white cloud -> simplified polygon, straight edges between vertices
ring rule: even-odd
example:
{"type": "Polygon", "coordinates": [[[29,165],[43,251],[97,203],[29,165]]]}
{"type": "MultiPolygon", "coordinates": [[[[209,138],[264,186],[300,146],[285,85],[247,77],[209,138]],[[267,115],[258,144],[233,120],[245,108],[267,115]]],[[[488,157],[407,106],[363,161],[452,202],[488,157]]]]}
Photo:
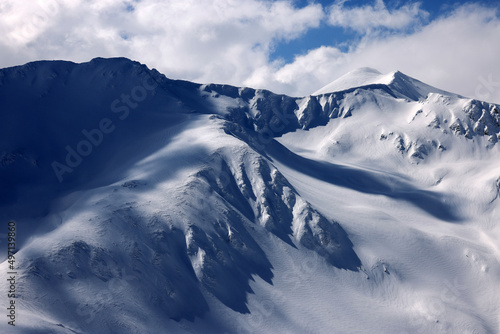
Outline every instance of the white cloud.
{"type": "Polygon", "coordinates": [[[245,84],[252,87],[265,87],[278,92],[285,92],[292,95],[299,96],[305,95],[313,92],[328,82],[332,81],[337,76],[332,76],[333,73],[341,70],[346,61],[347,54],[342,53],[338,48],[324,46],[311,51],[305,55],[296,57],[293,63],[282,66],[282,64],[272,64],[254,73],[250,78],[245,81],[245,84]]]}
{"type": "Polygon", "coordinates": [[[7,18],[0,27],[0,38],[1,66],[12,65],[38,59],[65,59],[77,61],[87,61],[94,57],[126,56],[157,68],[168,76],[190,80],[222,82],[240,84],[256,70],[267,65],[271,47],[275,42],[296,38],[312,27],[318,27],[325,14],[321,6],[312,4],[303,8],[295,8],[290,1],[224,0],[187,0],[179,1],[145,0],[127,3],[121,0],[39,0],[39,6],[24,1],[0,0],[2,16],[7,18]]]}
{"type": "Polygon", "coordinates": [[[314,3],[299,9],[290,1],[246,0],[144,0],[140,1],[106,0],[41,0],[37,2],[0,0],[0,67],[10,66],[40,59],[64,59],[81,62],[99,56],[104,57],[123,56],[140,61],[159,70],[169,77],[202,82],[212,82],[251,86],[299,96],[310,93],[354,68],[368,66],[387,72],[397,69],[432,85],[465,95],[500,102],[500,21],[495,10],[475,5],[462,6],[431,22],[426,22],[426,13],[416,4],[406,4],[395,9],[388,9],[381,0],[370,6],[350,7],[344,2],[338,2],[328,9],[314,3]],[[291,64],[285,64],[281,61],[270,61],[270,53],[276,43],[299,38],[309,29],[319,27],[321,21],[358,31],[358,42],[352,42],[347,52],[327,45],[297,56],[291,64]]]}
{"type": "Polygon", "coordinates": [[[404,29],[420,22],[424,19],[428,17],[428,13],[420,8],[420,3],[416,3],[405,5],[397,9],[389,11],[382,0],[376,0],[374,5],[366,5],[359,7],[345,7],[346,0],[335,2],[329,9],[329,16],[328,21],[330,25],[346,28],[350,28],[363,33],[367,33],[377,28],[404,29]]]}

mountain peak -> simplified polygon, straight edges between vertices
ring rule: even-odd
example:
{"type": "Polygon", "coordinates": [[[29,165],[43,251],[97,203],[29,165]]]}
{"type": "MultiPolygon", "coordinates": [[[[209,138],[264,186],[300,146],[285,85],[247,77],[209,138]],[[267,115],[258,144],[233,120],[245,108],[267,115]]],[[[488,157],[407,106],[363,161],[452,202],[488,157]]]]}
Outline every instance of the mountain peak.
{"type": "Polygon", "coordinates": [[[418,100],[424,97],[430,93],[437,93],[449,96],[458,96],[458,95],[444,91],[426,84],[403,73],[397,70],[384,74],[375,69],[367,67],[362,67],[349,72],[313,93],[312,95],[320,95],[352,89],[360,87],[364,87],[376,85],[385,85],[391,90],[394,95],[400,98],[407,98],[411,100],[418,100]]]}

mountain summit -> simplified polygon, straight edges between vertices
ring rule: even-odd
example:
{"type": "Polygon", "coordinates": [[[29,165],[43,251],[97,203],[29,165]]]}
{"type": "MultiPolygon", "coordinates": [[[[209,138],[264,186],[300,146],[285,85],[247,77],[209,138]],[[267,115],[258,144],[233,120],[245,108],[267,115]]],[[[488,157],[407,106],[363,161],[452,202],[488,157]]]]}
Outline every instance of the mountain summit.
{"type": "MultiPolygon", "coordinates": [[[[89,62],[41,61],[0,70],[0,221],[16,223],[16,329],[28,333],[245,333],[418,332],[425,333],[466,332],[492,333],[498,330],[500,303],[500,227],[498,223],[500,184],[500,106],[441,91],[396,71],[386,75],[366,68],[351,72],[312,95],[298,98],[258,89],[172,80],[142,64],[123,58],[96,58],[89,62]]],[[[9,258],[3,253],[0,278],[2,291],[11,289],[9,258]]],[[[6,320],[0,324],[2,333],[14,332],[6,320]]]]}
{"type": "Polygon", "coordinates": [[[314,96],[343,91],[363,87],[368,87],[385,86],[391,89],[394,94],[398,97],[407,98],[413,100],[418,100],[424,98],[430,93],[437,93],[450,96],[459,96],[442,90],[441,90],[423,83],[398,71],[391,72],[387,74],[383,74],[374,68],[364,67],[349,72],[341,77],[313,93],[314,96]]]}

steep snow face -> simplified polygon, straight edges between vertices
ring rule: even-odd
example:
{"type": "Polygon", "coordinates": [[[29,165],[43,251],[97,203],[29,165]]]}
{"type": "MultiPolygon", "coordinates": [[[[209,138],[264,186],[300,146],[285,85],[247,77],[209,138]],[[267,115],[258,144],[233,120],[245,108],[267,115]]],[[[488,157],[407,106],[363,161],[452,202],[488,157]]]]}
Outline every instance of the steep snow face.
{"type": "MultiPolygon", "coordinates": [[[[120,59],[96,59],[88,63],[41,62],[0,70],[0,219],[18,221],[18,326],[26,332],[219,333],[291,332],[295,333],[368,332],[464,332],[493,333],[500,330],[500,229],[497,218],[500,192],[499,106],[465,98],[430,87],[397,71],[384,76],[370,68],[352,72],[323,92],[298,99],[261,90],[171,80],[137,62],[120,59]]],[[[7,261],[1,262],[1,288],[6,290],[7,261]]],[[[10,327],[2,321],[1,332],[9,332],[10,327]]]]}

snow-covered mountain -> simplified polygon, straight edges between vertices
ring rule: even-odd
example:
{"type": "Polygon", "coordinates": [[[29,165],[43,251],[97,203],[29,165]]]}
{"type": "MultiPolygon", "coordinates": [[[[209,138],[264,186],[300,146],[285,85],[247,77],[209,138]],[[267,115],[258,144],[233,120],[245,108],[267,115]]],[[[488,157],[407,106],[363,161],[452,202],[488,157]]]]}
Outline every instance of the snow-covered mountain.
{"type": "MultiPolygon", "coordinates": [[[[1,252],[6,252],[7,222],[16,221],[16,327],[10,326],[4,318],[0,330],[10,333],[500,333],[500,234],[499,213],[500,173],[500,106],[442,91],[396,71],[385,75],[368,68],[353,71],[307,97],[296,98],[256,89],[171,80],[144,65],[123,58],[97,59],[82,64],[60,61],[42,61],[0,70],[0,217],[4,224],[1,252]]],[[[1,275],[2,291],[9,290],[7,253],[2,253],[1,275]]]]}

